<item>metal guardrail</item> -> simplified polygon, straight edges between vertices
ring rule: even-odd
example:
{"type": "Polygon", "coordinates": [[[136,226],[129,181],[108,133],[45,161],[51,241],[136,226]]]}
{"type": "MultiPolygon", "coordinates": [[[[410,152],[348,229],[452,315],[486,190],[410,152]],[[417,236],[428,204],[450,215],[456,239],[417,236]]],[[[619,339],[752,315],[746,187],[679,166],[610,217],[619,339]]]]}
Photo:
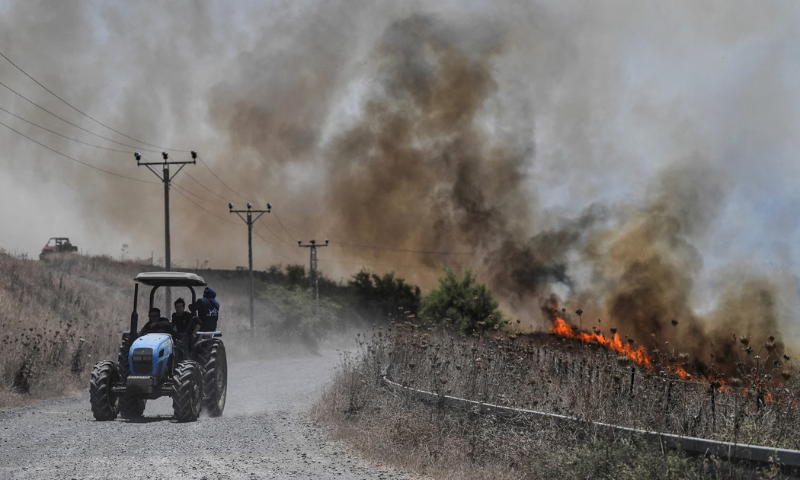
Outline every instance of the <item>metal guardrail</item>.
{"type": "Polygon", "coordinates": [[[403,386],[382,375],[382,380],[389,388],[409,392],[415,397],[469,410],[477,408],[479,412],[504,417],[517,417],[521,416],[576,423],[586,423],[601,429],[635,435],[659,442],[663,446],[697,454],[707,454],[734,461],[753,462],[768,464],[779,464],[791,470],[794,475],[800,470],[800,451],[786,449],[711,440],[632,428],[597,422],[592,422],[569,416],[491,404],[444,395],[403,386]]]}

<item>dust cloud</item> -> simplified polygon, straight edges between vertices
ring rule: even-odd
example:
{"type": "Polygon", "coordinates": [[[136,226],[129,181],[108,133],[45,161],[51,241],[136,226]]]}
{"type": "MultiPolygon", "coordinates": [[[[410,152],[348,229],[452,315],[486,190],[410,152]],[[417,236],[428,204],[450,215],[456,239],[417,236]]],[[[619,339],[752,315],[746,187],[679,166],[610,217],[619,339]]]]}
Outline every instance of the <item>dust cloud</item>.
{"type": "MultiPolygon", "coordinates": [[[[175,160],[195,148],[217,176],[202,165],[192,165],[176,177],[173,198],[173,257],[185,267],[205,262],[229,268],[246,262],[245,225],[227,212],[227,203],[276,206],[257,227],[256,269],[275,263],[305,263],[307,252],[294,246],[297,239],[331,238],[331,247],[320,251],[321,267],[333,279],[345,279],[363,265],[375,271],[391,271],[430,288],[441,266],[474,268],[501,298],[505,309],[532,326],[548,326],[538,306],[553,299],[572,312],[578,308],[635,338],[666,341],[702,360],[738,335],[782,337],[797,308],[796,248],[790,240],[797,231],[793,158],[797,64],[789,61],[798,11],[792,3],[763,6],[678,2],[652,7],[633,2],[493,2],[381,5],[368,2],[283,2],[237,6],[209,1],[183,5],[10,2],[3,8],[2,50],[45,84],[97,118],[148,145],[116,135],[61,105],[7,64],[0,62],[0,78],[32,99],[127,147],[71,129],[68,134],[130,153],[100,152],[22,125],[15,127],[52,147],[103,168],[156,184],[142,184],[88,170],[4,130],[3,186],[32,205],[56,204],[53,223],[4,233],[0,241],[23,248],[55,235],[69,235],[94,253],[117,253],[118,244],[129,243],[133,254],[145,257],[162,249],[162,189],[156,177],[136,166],[131,152],[141,149],[148,159],[170,145],[175,160]]],[[[7,91],[0,91],[1,106],[58,131],[67,127],[7,91]]],[[[23,215],[4,205],[0,215],[21,226],[23,215]]]]}

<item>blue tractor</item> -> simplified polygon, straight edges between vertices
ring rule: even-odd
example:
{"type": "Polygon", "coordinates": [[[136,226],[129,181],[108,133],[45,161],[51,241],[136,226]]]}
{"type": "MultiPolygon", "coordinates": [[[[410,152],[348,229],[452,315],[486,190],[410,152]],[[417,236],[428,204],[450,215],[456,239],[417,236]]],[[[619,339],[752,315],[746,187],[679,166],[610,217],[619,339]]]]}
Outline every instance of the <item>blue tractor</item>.
{"type": "Polygon", "coordinates": [[[153,308],[155,292],[161,287],[187,287],[191,292],[192,304],[197,298],[194,287],[205,287],[206,283],[203,278],[195,274],[178,272],[151,272],[138,274],[135,279],[134,307],[130,322],[130,331],[124,332],[117,362],[102,360],[93,367],[89,387],[92,412],[97,421],[115,420],[119,414],[124,418],[137,418],[143,415],[147,400],[167,396],[172,398],[175,419],[180,422],[194,422],[204,408],[210,416],[220,416],[224,410],[227,388],[227,360],[221,332],[198,332],[194,344],[190,345],[189,339],[169,333],[155,333],[139,334],[137,309],[139,284],[152,287],[149,297],[150,310],[153,308]]]}

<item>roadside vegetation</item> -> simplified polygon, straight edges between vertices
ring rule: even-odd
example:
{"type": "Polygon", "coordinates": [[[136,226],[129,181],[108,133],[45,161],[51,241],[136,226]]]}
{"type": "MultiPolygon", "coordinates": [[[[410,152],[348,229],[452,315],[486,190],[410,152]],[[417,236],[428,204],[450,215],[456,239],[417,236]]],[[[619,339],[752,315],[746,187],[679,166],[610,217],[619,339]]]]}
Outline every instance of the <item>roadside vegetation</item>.
{"type": "MultiPolygon", "coordinates": [[[[747,355],[738,367],[741,377],[729,385],[714,379],[683,380],[677,360],[662,356],[647,367],[600,345],[546,333],[518,332],[518,324],[497,314],[491,295],[475,283],[468,271],[462,279],[448,271],[438,287],[422,301],[422,318],[401,311],[395,320],[366,336],[358,335],[359,351],[344,354],[334,381],[316,405],[315,417],[330,429],[331,437],[346,441],[366,457],[437,478],[748,478],[751,473],[713,457],[690,458],[629,435],[615,436],[590,426],[596,422],[689,436],[794,449],[800,449],[800,418],[795,397],[798,387],[788,355],[780,359],[768,343],[762,357],[749,355],[747,342],[740,342],[747,355]],[[574,417],[586,422],[576,424],[519,418],[511,422],[475,411],[457,411],[441,404],[427,405],[405,391],[385,388],[382,375],[402,385],[444,395],[574,417]],[[475,305],[483,303],[489,306],[477,315],[475,305]]],[[[766,477],[779,473],[776,466],[761,472],[766,477]]]]}
{"type": "MultiPolygon", "coordinates": [[[[21,258],[0,250],[0,338],[4,347],[0,350],[0,408],[29,403],[34,400],[73,394],[85,390],[92,365],[101,359],[116,359],[122,332],[128,330],[133,303],[133,279],[139,272],[159,270],[157,266],[141,265],[134,261],[121,261],[102,256],[91,257],[74,254],[52,254],[44,262],[21,258]]],[[[380,277],[363,270],[348,283],[336,283],[323,276],[319,280],[321,297],[319,302],[312,301],[306,269],[301,265],[271,266],[267,271],[255,272],[255,335],[250,331],[248,272],[221,270],[201,270],[197,272],[217,291],[221,306],[221,325],[231,361],[316,351],[322,342],[352,328],[366,328],[366,320],[400,302],[408,304],[415,312],[420,300],[419,290],[390,275],[380,277]]],[[[139,295],[140,326],[145,322],[150,289],[141,288],[139,295]]],[[[173,300],[180,296],[190,299],[188,290],[173,289],[173,300]]],[[[164,309],[163,292],[156,292],[155,305],[164,309]]]]}

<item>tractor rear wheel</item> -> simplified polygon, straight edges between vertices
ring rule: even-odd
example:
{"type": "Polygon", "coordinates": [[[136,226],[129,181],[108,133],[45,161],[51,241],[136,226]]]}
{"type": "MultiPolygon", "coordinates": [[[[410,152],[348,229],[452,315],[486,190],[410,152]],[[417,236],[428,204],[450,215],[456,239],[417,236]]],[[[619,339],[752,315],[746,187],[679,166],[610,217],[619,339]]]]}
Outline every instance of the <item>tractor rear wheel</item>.
{"type": "Polygon", "coordinates": [[[225,348],[221,339],[214,339],[209,342],[200,346],[199,351],[196,358],[202,369],[203,373],[204,399],[204,407],[210,416],[214,417],[221,416],[225,406],[227,389],[227,361],[225,348]]]}
{"type": "Polygon", "coordinates": [[[173,404],[174,416],[178,422],[191,422],[196,420],[199,416],[201,409],[203,397],[203,380],[201,370],[198,364],[193,361],[184,361],[179,363],[175,370],[174,380],[175,384],[175,392],[173,396],[173,404]]]}
{"type": "Polygon", "coordinates": [[[111,361],[101,361],[94,366],[92,372],[89,386],[91,407],[94,418],[99,421],[108,421],[116,419],[119,411],[118,404],[118,397],[112,393],[112,388],[115,383],[119,383],[120,378],[116,364],[111,361]]]}

